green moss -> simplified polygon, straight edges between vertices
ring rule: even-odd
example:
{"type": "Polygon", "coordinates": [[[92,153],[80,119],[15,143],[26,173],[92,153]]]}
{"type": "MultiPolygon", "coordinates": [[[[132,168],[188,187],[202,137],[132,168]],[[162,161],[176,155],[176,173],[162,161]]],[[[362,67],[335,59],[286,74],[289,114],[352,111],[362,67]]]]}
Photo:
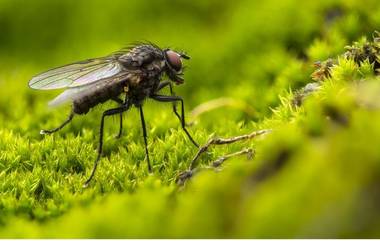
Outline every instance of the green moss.
{"type": "Polygon", "coordinates": [[[378,33],[374,32],[380,24],[380,7],[377,1],[320,1],[313,3],[302,3],[293,0],[256,2],[242,0],[231,3],[219,1],[159,1],[155,3],[136,1],[119,1],[106,5],[101,1],[56,3],[40,0],[23,8],[10,1],[0,2],[0,51],[5,54],[0,55],[0,237],[57,238],[296,238],[356,238],[379,237],[380,169],[380,81],[379,76],[380,50],[378,33]],[[195,107],[210,100],[223,98],[231,103],[204,112],[199,117],[187,116],[195,123],[188,128],[196,141],[204,144],[211,135],[227,137],[245,134],[261,129],[273,129],[271,133],[252,140],[212,148],[200,158],[199,164],[203,169],[181,187],[174,183],[179,174],[188,168],[196,150],[187,139],[171,110],[171,106],[147,101],[144,106],[148,128],[149,144],[154,173],[148,174],[138,112],[134,109],[125,114],[124,134],[120,140],[113,138],[118,130],[118,118],[109,118],[106,122],[104,154],[95,177],[89,188],[83,190],[82,185],[88,175],[95,159],[100,113],[114,104],[106,103],[84,116],[77,116],[71,124],[52,136],[39,136],[39,129],[58,126],[70,111],[68,105],[52,110],[46,107],[46,102],[60,92],[31,91],[26,83],[35,73],[72,61],[105,54],[120,48],[120,44],[146,38],[161,45],[183,48],[192,56],[185,73],[186,85],[176,87],[176,93],[184,97],[187,115],[195,107]],[[248,147],[257,152],[252,161],[243,156],[230,159],[218,169],[210,169],[208,165],[218,157],[248,147]],[[49,10],[34,13],[33,8],[49,10]]]}

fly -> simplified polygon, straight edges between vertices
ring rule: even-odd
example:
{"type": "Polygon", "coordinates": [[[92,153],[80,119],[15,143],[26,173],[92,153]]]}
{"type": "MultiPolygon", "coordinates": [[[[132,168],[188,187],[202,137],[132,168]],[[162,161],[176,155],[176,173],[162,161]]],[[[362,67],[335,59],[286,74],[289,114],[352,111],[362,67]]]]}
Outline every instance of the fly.
{"type": "Polygon", "coordinates": [[[145,147],[145,153],[149,172],[152,171],[147,144],[147,135],[143,109],[143,103],[145,99],[150,98],[160,102],[173,102],[173,111],[180,121],[182,128],[192,143],[197,147],[199,146],[194,140],[186,128],[184,108],[184,101],[180,96],[176,96],[173,91],[173,82],[178,85],[184,83],[182,59],[191,59],[186,54],[168,49],[161,49],[157,46],[152,44],[141,44],[125,49],[104,57],[85,60],[49,70],[34,77],[29,82],[30,88],[44,90],[58,89],[65,88],[63,92],[50,102],[49,105],[55,106],[68,102],[72,102],[72,109],[67,119],[59,126],[53,129],[40,131],[41,134],[51,134],[58,131],[71,122],[74,116],[86,114],[92,107],[110,100],[117,102],[119,106],[103,112],[100,123],[100,133],[96,159],[90,175],[84,184],[84,187],[88,186],[96,171],[103,150],[103,135],[105,116],[120,115],[120,125],[118,137],[122,136],[122,114],[134,106],[139,109],[145,147]],[[169,87],[171,95],[162,95],[158,92],[165,87],[169,87]],[[177,112],[176,103],[181,103],[181,115],[177,112]],[[165,74],[169,80],[162,80],[165,74]]]}

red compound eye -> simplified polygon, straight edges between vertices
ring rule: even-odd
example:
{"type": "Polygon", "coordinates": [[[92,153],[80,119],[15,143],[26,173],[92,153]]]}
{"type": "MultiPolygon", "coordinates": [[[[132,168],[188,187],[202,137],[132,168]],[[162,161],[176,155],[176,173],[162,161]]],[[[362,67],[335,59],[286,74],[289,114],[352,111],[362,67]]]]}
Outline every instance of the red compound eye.
{"type": "Polygon", "coordinates": [[[182,67],[181,56],[177,53],[171,50],[167,50],[169,51],[166,51],[167,60],[171,68],[172,67],[174,70],[179,71],[180,71],[182,67]]]}

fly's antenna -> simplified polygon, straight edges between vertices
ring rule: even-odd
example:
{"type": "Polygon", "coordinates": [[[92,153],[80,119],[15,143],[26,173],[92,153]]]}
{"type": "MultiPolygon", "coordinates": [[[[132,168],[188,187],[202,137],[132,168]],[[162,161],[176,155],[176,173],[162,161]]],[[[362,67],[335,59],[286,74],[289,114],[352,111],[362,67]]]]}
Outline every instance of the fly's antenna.
{"type": "Polygon", "coordinates": [[[181,55],[179,56],[185,59],[188,60],[190,59],[190,56],[189,56],[182,52],[183,53],[178,53],[181,55]]]}

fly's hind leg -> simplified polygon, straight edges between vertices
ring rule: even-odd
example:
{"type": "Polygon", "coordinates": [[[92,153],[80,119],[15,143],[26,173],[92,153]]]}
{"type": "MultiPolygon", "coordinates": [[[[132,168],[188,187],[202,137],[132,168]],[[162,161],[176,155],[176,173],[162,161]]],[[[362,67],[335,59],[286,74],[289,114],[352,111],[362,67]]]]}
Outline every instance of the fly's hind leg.
{"type": "Polygon", "coordinates": [[[97,153],[97,156],[95,160],[93,168],[89,177],[86,181],[83,186],[84,188],[87,187],[90,182],[94,176],[95,172],[96,172],[97,166],[100,160],[103,148],[103,137],[104,125],[105,117],[114,115],[125,112],[126,111],[129,109],[129,105],[128,104],[123,106],[107,110],[103,112],[100,124],[99,137],[99,141],[97,153]]]}
{"type": "Polygon", "coordinates": [[[70,122],[71,122],[74,116],[74,113],[72,109],[68,117],[61,125],[56,128],[48,130],[41,130],[40,133],[41,135],[50,134],[51,134],[58,131],[68,124],[70,122]]]}

